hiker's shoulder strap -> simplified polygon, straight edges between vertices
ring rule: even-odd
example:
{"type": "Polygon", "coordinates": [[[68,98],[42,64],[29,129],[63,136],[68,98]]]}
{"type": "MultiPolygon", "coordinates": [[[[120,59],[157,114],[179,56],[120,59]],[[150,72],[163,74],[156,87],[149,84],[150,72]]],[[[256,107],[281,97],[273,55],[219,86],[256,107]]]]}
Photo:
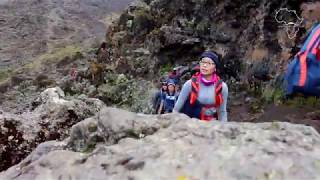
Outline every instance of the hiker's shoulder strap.
{"type": "Polygon", "coordinates": [[[223,90],[223,80],[219,77],[218,76],[218,81],[215,86],[215,106],[218,107],[223,103],[222,88],[223,90]]]}
{"type": "Polygon", "coordinates": [[[217,83],[216,84],[215,89],[216,95],[217,95],[221,94],[223,85],[223,80],[219,79],[217,83]]]}
{"type": "Polygon", "coordinates": [[[191,78],[191,80],[192,92],[196,92],[196,94],[199,90],[199,84],[198,77],[194,76],[191,78]]]}
{"type": "Polygon", "coordinates": [[[193,83],[197,83],[198,81],[198,77],[196,76],[192,76],[191,81],[193,83]]]}
{"type": "Polygon", "coordinates": [[[195,104],[196,100],[197,100],[198,94],[200,87],[199,83],[198,78],[197,76],[193,76],[191,79],[191,90],[190,99],[190,103],[191,105],[195,104]]]}

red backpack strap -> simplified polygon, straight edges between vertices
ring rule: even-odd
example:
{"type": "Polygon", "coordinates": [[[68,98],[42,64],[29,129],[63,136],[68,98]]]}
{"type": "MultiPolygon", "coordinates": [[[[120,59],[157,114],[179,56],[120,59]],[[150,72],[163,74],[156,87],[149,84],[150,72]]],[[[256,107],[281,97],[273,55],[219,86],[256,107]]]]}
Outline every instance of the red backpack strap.
{"type": "Polygon", "coordinates": [[[219,107],[223,102],[222,89],[223,81],[220,79],[219,79],[216,85],[215,90],[215,107],[219,107]]]}
{"type": "Polygon", "coordinates": [[[318,57],[319,56],[320,48],[320,35],[317,39],[316,43],[314,45],[311,50],[310,50],[313,55],[316,56],[316,60],[320,60],[318,57]]]}
{"type": "Polygon", "coordinates": [[[197,99],[198,95],[198,94],[200,87],[198,80],[198,77],[197,76],[193,76],[191,80],[191,84],[192,88],[191,86],[190,102],[191,105],[194,105],[197,99]]]}
{"type": "Polygon", "coordinates": [[[320,62],[320,43],[319,41],[318,47],[316,48],[318,48],[316,52],[316,56],[317,60],[319,60],[320,62]]]}

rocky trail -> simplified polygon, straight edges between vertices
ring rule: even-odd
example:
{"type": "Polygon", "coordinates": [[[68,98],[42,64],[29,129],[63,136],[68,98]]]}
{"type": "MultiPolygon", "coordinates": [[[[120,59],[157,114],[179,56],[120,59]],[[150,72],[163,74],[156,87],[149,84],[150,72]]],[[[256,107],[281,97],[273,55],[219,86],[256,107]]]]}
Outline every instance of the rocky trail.
{"type": "Polygon", "coordinates": [[[79,123],[71,129],[70,137],[61,142],[51,141],[42,144],[31,154],[19,164],[0,174],[1,179],[125,179],[239,179],[253,179],[257,178],[264,179],[316,179],[319,175],[319,134],[311,127],[276,122],[272,123],[203,123],[179,114],[170,114],[158,116],[141,115],[113,108],[103,108],[98,114],[79,123]]]}
{"type": "Polygon", "coordinates": [[[242,105],[232,105],[229,108],[229,120],[236,122],[250,122],[254,123],[269,122],[288,122],[296,124],[301,124],[313,127],[320,133],[320,121],[319,110],[318,112],[319,107],[312,105],[302,105],[298,106],[294,105],[278,104],[280,105],[273,104],[265,105],[262,107],[257,107],[247,104],[242,105]]]}

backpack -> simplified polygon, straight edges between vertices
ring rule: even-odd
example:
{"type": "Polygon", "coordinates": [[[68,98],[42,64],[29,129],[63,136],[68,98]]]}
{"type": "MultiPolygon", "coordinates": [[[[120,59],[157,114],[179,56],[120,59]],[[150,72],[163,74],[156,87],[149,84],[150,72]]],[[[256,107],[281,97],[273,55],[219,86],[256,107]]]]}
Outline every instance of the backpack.
{"type": "Polygon", "coordinates": [[[200,71],[200,67],[198,62],[193,62],[191,66],[191,76],[193,76],[199,73],[200,71]]]}
{"type": "Polygon", "coordinates": [[[308,37],[303,46],[300,50],[296,55],[293,60],[288,66],[288,68],[285,77],[286,87],[287,85],[286,94],[291,95],[297,93],[301,93],[305,95],[320,96],[320,24],[313,27],[308,37]]]}
{"type": "MultiPolygon", "coordinates": [[[[194,105],[197,100],[198,96],[198,94],[200,87],[199,81],[197,76],[194,76],[191,82],[192,88],[190,96],[190,105],[194,105]]],[[[218,81],[215,86],[216,86],[215,91],[215,98],[216,102],[214,106],[217,107],[218,107],[222,104],[223,100],[222,95],[222,83],[223,81],[219,78],[218,77],[218,81]]]]}
{"type": "MultiPolygon", "coordinates": [[[[211,105],[204,105],[200,103],[197,99],[198,97],[198,93],[200,89],[199,79],[198,78],[198,74],[197,74],[192,77],[191,82],[192,89],[188,99],[184,105],[181,111],[183,113],[187,115],[192,118],[194,117],[199,119],[202,120],[209,120],[212,118],[205,115],[205,110],[209,108],[213,107],[217,108],[218,107],[223,103],[222,88],[223,81],[218,77],[218,80],[215,86],[215,104],[211,105]]],[[[214,117],[214,118],[218,119],[218,111],[214,117]]]]}

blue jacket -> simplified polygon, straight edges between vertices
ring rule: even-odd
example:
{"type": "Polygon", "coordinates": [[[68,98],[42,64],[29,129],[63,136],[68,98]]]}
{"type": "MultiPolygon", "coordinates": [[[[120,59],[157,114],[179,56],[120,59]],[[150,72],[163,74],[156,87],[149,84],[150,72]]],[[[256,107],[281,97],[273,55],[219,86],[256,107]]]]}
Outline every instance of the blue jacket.
{"type": "Polygon", "coordinates": [[[172,112],[173,109],[177,100],[177,96],[174,94],[172,95],[168,93],[165,93],[165,94],[162,100],[163,100],[164,106],[164,110],[167,114],[168,113],[172,112]]]}
{"type": "Polygon", "coordinates": [[[153,100],[153,107],[155,111],[156,112],[157,112],[160,106],[161,102],[161,100],[163,100],[165,98],[166,92],[165,93],[162,89],[156,93],[153,100]]]}

